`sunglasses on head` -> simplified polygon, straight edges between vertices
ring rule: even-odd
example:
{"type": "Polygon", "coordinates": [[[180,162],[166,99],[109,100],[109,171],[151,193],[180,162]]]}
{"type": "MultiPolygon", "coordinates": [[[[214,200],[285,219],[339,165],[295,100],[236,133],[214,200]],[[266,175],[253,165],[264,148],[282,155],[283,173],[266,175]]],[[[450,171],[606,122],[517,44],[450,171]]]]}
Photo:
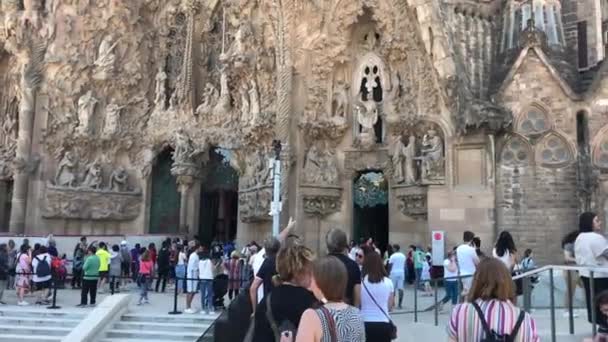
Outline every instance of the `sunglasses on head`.
{"type": "Polygon", "coordinates": [[[363,258],[364,255],[362,254],[357,253],[356,256],[358,258],[363,258]]]}

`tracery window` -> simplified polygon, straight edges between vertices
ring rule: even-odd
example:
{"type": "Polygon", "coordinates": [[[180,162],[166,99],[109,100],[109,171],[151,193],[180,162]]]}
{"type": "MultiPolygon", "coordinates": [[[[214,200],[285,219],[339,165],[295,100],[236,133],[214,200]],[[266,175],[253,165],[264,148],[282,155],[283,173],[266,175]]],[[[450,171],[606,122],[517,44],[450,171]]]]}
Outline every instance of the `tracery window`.
{"type": "Polygon", "coordinates": [[[530,149],[528,145],[521,137],[515,137],[510,139],[507,143],[503,148],[501,155],[501,161],[503,165],[512,166],[524,166],[529,165],[530,157],[530,149]]]}
{"type": "Polygon", "coordinates": [[[536,106],[532,106],[526,113],[522,120],[520,121],[518,129],[519,133],[526,135],[539,135],[547,131],[551,128],[549,120],[547,115],[545,111],[541,109],[536,106]]]}
{"type": "Polygon", "coordinates": [[[597,148],[595,152],[595,164],[601,168],[606,169],[608,169],[608,137],[604,137],[602,141],[597,148]]]}
{"type": "Polygon", "coordinates": [[[555,134],[551,134],[541,140],[538,146],[538,159],[543,165],[554,166],[559,166],[567,163],[573,159],[572,153],[566,141],[561,137],[555,134]]]}

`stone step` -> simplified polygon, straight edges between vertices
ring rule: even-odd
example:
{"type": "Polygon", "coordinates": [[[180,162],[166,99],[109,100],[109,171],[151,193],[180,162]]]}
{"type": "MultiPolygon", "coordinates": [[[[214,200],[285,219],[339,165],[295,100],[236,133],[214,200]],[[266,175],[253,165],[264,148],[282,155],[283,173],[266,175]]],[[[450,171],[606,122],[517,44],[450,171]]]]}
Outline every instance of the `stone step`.
{"type": "Polygon", "coordinates": [[[126,322],[122,321],[114,324],[113,329],[122,330],[140,330],[168,332],[188,332],[199,333],[201,334],[208,329],[211,324],[207,322],[203,323],[198,323],[192,324],[184,323],[162,322],[126,322]]]}
{"type": "Polygon", "coordinates": [[[52,327],[40,326],[40,327],[8,325],[0,324],[0,336],[3,336],[7,334],[22,335],[32,335],[55,336],[64,336],[68,334],[71,330],[71,328],[65,327],[52,327]]]}
{"type": "Polygon", "coordinates": [[[60,342],[63,338],[60,336],[54,336],[32,335],[28,336],[11,334],[2,334],[0,337],[0,342],[13,342],[17,341],[22,342],[60,342]]]}
{"type": "Polygon", "coordinates": [[[160,339],[175,341],[187,341],[192,342],[197,340],[202,334],[202,332],[198,333],[186,332],[169,332],[133,330],[112,329],[107,332],[106,339],[110,339],[113,341],[120,338],[133,339],[141,339],[149,341],[156,341],[160,339]]]}
{"type": "Polygon", "coordinates": [[[85,317],[84,313],[62,311],[44,310],[34,310],[30,309],[18,310],[14,310],[0,309],[0,317],[26,317],[33,318],[31,317],[49,318],[57,318],[76,319],[81,320],[85,317]]]}
{"type": "Polygon", "coordinates": [[[2,324],[7,325],[32,326],[42,326],[65,327],[75,327],[80,321],[80,319],[54,318],[28,317],[10,317],[6,316],[1,319],[2,324]]]}
{"type": "Polygon", "coordinates": [[[205,323],[209,324],[215,320],[219,316],[207,316],[198,314],[186,315],[188,314],[174,315],[147,315],[128,313],[122,316],[121,321],[126,322],[150,322],[171,323],[175,323],[196,324],[205,323]]]}

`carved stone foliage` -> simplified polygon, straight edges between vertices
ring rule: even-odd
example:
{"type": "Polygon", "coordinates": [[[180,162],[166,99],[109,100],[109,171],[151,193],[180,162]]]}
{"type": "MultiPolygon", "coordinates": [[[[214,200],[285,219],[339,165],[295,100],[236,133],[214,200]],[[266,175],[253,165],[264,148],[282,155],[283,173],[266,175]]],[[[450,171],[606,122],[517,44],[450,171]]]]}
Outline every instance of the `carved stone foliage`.
{"type": "Polygon", "coordinates": [[[445,141],[443,137],[442,131],[438,125],[428,122],[420,122],[406,128],[399,134],[393,137],[389,151],[391,162],[393,178],[393,183],[397,185],[401,184],[410,186],[418,184],[445,184],[445,141]]]}
{"type": "Polygon", "coordinates": [[[304,186],[301,188],[302,192],[302,200],[304,212],[308,215],[312,216],[323,217],[334,213],[340,211],[341,205],[341,188],[335,187],[316,187],[304,186]]]}
{"type": "Polygon", "coordinates": [[[47,187],[43,203],[43,217],[51,219],[101,220],[106,221],[110,220],[119,221],[134,220],[139,214],[141,209],[142,197],[140,193],[128,192],[118,192],[107,190],[102,190],[79,188],[68,188],[49,185],[47,187]]]}
{"type": "Polygon", "coordinates": [[[406,188],[395,188],[395,196],[398,201],[398,207],[402,214],[417,220],[426,220],[428,215],[427,204],[427,188],[423,187],[410,187],[406,188]]]}

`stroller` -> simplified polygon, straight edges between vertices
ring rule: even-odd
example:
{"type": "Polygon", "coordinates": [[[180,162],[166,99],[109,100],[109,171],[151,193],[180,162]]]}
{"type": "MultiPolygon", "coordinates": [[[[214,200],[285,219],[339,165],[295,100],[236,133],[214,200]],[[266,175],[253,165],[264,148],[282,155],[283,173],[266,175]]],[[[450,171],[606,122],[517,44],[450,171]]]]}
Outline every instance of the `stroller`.
{"type": "Polygon", "coordinates": [[[214,277],[213,284],[213,297],[214,308],[217,310],[225,310],[224,299],[228,291],[229,278],[228,275],[222,273],[214,277]]]}

